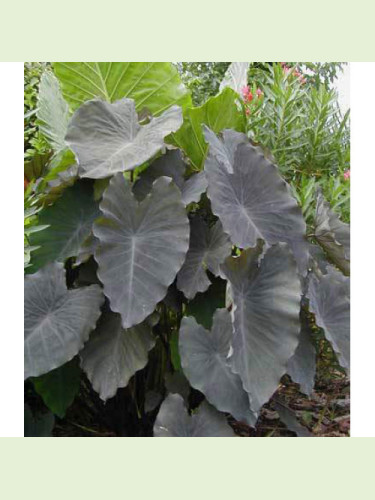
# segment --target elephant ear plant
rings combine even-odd
[[[309,395],[314,387],[315,355],[307,316],[315,315],[317,325],[323,329],[345,371],[349,369],[349,227],[337,219],[319,193],[314,238],[309,243],[302,212],[279,171],[244,134],[244,115],[237,92],[239,67],[231,68],[220,94],[208,100],[202,108],[192,108],[189,94],[180,82],[173,64],[161,63],[56,63],[40,85],[42,130],[55,152],[48,166],[47,179],[53,178],[59,187],[58,200],[49,197],[45,178],[34,185],[40,201],[38,220],[44,229],[30,234],[31,260],[25,274],[25,374],[50,410],[61,419],[83,383],[90,383],[103,402],[124,398],[128,414],[136,414],[139,427],[146,421],[150,431],[138,430],[159,437],[235,436],[230,424],[235,419],[255,428],[263,405],[271,401],[283,375],[288,374]],[[296,430],[302,427],[283,405],[279,417]],[[66,185],[62,174],[74,166],[74,174]],[[318,259],[314,241],[321,245],[323,258]],[[298,435],[309,435],[304,428]]]

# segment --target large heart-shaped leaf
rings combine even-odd
[[[310,279],[308,292],[309,304],[311,311],[315,313],[316,321],[317,325],[324,329],[326,337],[331,343],[338,357],[340,363],[349,373],[350,367],[350,279],[344,276],[338,271],[330,267],[327,274],[320,277],[312,276]]]
[[[31,244],[39,247],[32,255],[32,271],[36,270],[54,260],[64,262],[67,258],[78,255],[82,245],[91,232],[93,222],[100,214],[98,203],[94,201],[92,186],[85,181],[77,183],[72,187],[65,190],[61,198],[57,200],[55,204],[47,207],[42,210],[39,215],[39,224],[50,226],[46,230],[29,235]]]
[[[321,191],[318,191],[317,199],[315,225],[315,236],[318,242],[327,253],[330,258],[342,271],[346,275],[350,275],[350,228],[349,224],[343,223],[331,209],[329,203],[325,201]]]
[[[184,205],[181,200],[181,194],[170,178],[160,177],[154,182],[152,192],[141,203],[137,202],[132,192],[130,183],[126,182],[121,173],[112,178],[104,193],[100,208],[104,216],[94,224],[94,234],[99,240],[99,245],[95,251],[95,258],[99,265],[98,275],[104,286],[104,293],[109,298],[112,310],[121,314],[123,327],[128,328],[141,322],[152,313],[157,303],[163,299],[182,265],[188,248],[189,234],[189,225]]]
[[[182,200],[186,206],[192,202],[199,202],[200,197],[207,190],[207,183],[204,172],[200,172],[191,176],[186,182],[184,177],[186,166],[182,158],[180,150],[172,150],[156,160],[145,170],[140,175],[133,187],[133,191],[138,201],[142,201],[151,190],[153,182],[160,176],[164,176],[171,177],[180,190],[182,195]]]
[[[63,150],[66,146],[65,141],[65,137],[69,120],[69,108],[67,103],[64,99],[62,95],[58,80],[51,71],[45,71],[42,76],[40,82],[38,98],[38,103],[37,116],[39,129],[50,144],[55,152]]]
[[[311,341],[310,330],[307,316],[303,309],[301,309],[300,318],[301,326],[299,342],[296,350],[293,356],[289,359],[287,371],[293,380],[300,385],[300,390],[307,395],[311,396],[314,387],[316,367],[316,354],[314,346]]]
[[[182,123],[182,111],[178,106],[173,106],[162,114],[143,126],[139,125],[134,100],[125,98],[112,104],[107,102],[96,99],[84,103],[74,114],[69,124],[66,141],[77,157],[81,176],[98,179],[108,177],[116,173],[131,170],[152,158],[163,146],[165,136],[179,129]]]
[[[240,131],[245,131],[245,121],[242,112],[239,111],[237,104],[238,95],[231,88],[226,88],[218,96],[209,98],[202,106],[188,109],[184,112],[184,121],[182,126],[177,133],[172,134],[167,141],[174,145],[183,149],[190,160],[194,170],[201,170],[207,153],[208,146],[202,132],[202,124],[206,124],[212,130],[217,133],[225,129],[231,128]]]
[[[32,380],[35,390],[42,398],[47,407],[56,415],[61,418],[64,417],[67,409],[72,403],[80,387],[80,378],[81,372],[76,358],[69,362],[43,375]]]
[[[191,100],[190,93],[182,83],[177,70],[173,64],[166,62],[56,62],[53,66],[55,73],[59,79],[62,87],[63,95],[73,110],[77,109],[82,103],[96,97],[111,102],[127,97],[135,100],[137,111],[147,108],[155,115],[160,114],[172,105],[177,104],[183,107],[191,106]]]
[[[196,413],[191,416],[188,415],[183,398],[178,394],[170,394],[164,401],[161,406],[154,425],[154,437],[234,437],[233,431],[227,423],[225,417],[207,403],[203,402]]]
[[[202,392],[210,403],[214,405],[218,410],[231,413],[238,420],[242,420],[253,426],[256,421],[256,417],[250,410],[249,396],[243,388],[240,377],[232,372],[228,360],[233,334],[233,328],[230,313],[225,309],[219,309],[214,313],[212,330],[208,331],[196,322],[193,317],[184,317],[181,322],[179,344],[182,368],[191,385]]]
[[[280,175],[276,167],[261,154],[259,149],[245,142],[244,135],[229,131],[224,132],[222,141],[218,139],[212,131],[206,128],[205,133],[206,138],[210,145],[210,151],[205,163],[205,170],[208,183],[207,195],[210,199],[213,212],[220,218],[225,232],[231,237],[232,243],[241,248],[254,247],[258,238],[265,240],[269,245],[279,242],[287,242],[291,247],[298,262],[300,270],[304,275],[307,271],[309,254],[305,238],[306,226],[301,211],[286,184]]]
[[[233,371],[241,377],[244,388],[250,395],[251,408],[256,414],[263,404],[267,402],[277,388],[280,378],[286,371],[288,361],[297,347],[300,327],[299,320],[301,289],[296,266],[293,256],[286,244],[277,244],[268,249],[259,265],[258,260],[262,250],[262,244],[243,251],[240,257],[228,257],[221,269],[230,282],[233,299],[234,330],[233,349],[231,364]]]
[[[95,285],[73,290],[67,290],[63,264],[55,262],[46,266],[34,274],[25,277],[24,290],[25,378],[42,375],[62,365],[73,358],[83,346],[84,342],[88,339],[90,331],[94,328],[100,313],[100,308],[103,302],[103,295],[99,286]]]
[[[215,275],[219,275],[219,266],[229,254],[230,255],[232,246],[228,236],[223,231],[220,221],[217,221],[213,227],[209,228],[206,222],[201,217],[196,217],[191,221],[190,244],[185,261],[177,277],[177,286],[184,294],[188,299],[193,299],[198,292],[203,292],[207,290],[211,283],[206,273],[207,268]]]
[[[142,201],[150,192],[154,181],[161,176],[166,176],[172,178],[174,182],[178,187],[181,190],[184,183],[184,177],[186,166],[182,158],[182,156],[179,150],[169,150],[162,156],[156,160],[145,170],[141,172],[133,187],[133,191],[138,201]]]
[[[155,340],[152,334],[153,318],[149,318],[141,324],[126,330],[122,328],[120,314],[108,312],[103,314],[99,321],[96,329],[91,335],[89,340],[80,354],[81,358],[81,365],[95,390],[104,401],[114,396],[119,388],[126,387],[131,377],[146,365],[148,360],[148,352],[155,346]]]
[[[247,85],[247,73],[249,68],[250,62],[232,62],[229,66],[220,85],[220,91],[222,91],[225,87],[229,87],[238,93],[240,93],[243,87]]]

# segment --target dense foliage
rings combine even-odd
[[[32,89],[36,118],[32,127],[47,145],[25,162],[25,345],[26,435],[50,435],[56,417],[61,420],[79,392],[87,411],[111,420],[114,435],[195,436],[233,436],[234,420],[256,428],[263,408],[272,399],[282,422],[298,435],[310,435],[283,401],[274,396],[282,376],[288,374],[305,394],[312,394],[316,370],[315,333],[317,329],[335,353],[338,369],[349,373],[349,289],[350,249],[349,226],[338,217],[349,218],[349,153],[348,116],[342,117],[334,94],[327,83],[336,66],[317,68],[307,79],[295,64],[203,63],[179,63],[182,73],[202,71],[203,65],[216,75],[205,88],[205,102],[193,107],[190,91],[182,84],[177,68],[171,63],[55,63],[41,75],[36,99]],[[53,414],[40,413],[41,399]],[[200,85],[193,99],[197,103]]]

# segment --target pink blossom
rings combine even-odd
[[[345,180],[349,180],[350,178],[350,170],[348,170],[344,172],[343,176]]]
[[[263,96],[263,93],[261,89],[259,87],[256,91],[256,93],[259,99],[261,96]]]
[[[247,86],[243,86],[241,90],[242,94],[244,98],[245,99],[248,94],[250,91],[250,90],[249,86],[245,85]]]

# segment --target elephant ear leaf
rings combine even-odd
[[[207,180],[204,171],[200,172],[192,175],[189,179],[185,181],[184,185],[182,187],[182,198],[185,205],[193,202],[198,203],[200,199],[202,194],[206,191],[207,187]]]
[[[112,312],[105,312],[101,317],[96,328],[80,354],[82,368],[89,379],[94,389],[104,401],[114,396],[119,388],[126,387],[131,377],[146,365],[148,360],[148,352],[155,346],[155,340],[152,334],[152,323],[151,318],[138,325],[126,330],[122,328],[120,315]]]
[[[350,225],[342,222],[338,217],[331,209],[329,203],[325,201],[321,191],[318,189],[315,222],[315,236],[318,242],[326,252],[329,257],[336,266],[340,268],[345,275],[350,275]]]
[[[247,73],[249,68],[250,62],[232,62],[229,66],[220,85],[220,91],[222,91],[225,87],[229,87],[238,93],[240,93],[243,87],[247,85]]]
[[[275,165],[269,162],[260,151],[249,143],[244,143],[243,134],[229,133],[223,135],[223,140],[218,139],[213,132],[206,128],[205,135],[206,139],[210,145],[210,150],[205,163],[205,170],[208,183],[207,194],[211,201],[212,210],[221,220],[224,230],[231,238],[233,244],[241,248],[255,247],[257,239],[263,239],[269,245],[284,241],[290,245],[295,255],[301,273],[306,275],[309,257],[307,242],[305,238],[306,226],[301,211],[286,184],[279,173]]]
[[[295,352],[288,362],[288,373],[294,381],[300,385],[300,390],[307,395],[311,396],[314,387],[316,368],[316,352],[311,340],[308,319],[303,309],[301,309],[300,316],[301,327],[299,343]]]
[[[172,105],[176,104],[182,107],[188,107],[192,105],[190,93],[182,83],[177,68],[172,63],[166,62],[54,62],[53,67],[54,71],[60,81],[64,96],[73,110],[77,108],[84,102],[96,97],[112,103],[124,97],[134,99],[137,111],[148,109],[155,116],[160,114]]]
[[[350,279],[344,276],[338,271],[330,267],[327,274],[320,277],[312,276],[310,279],[307,297],[309,298],[309,305],[310,309],[315,315],[317,325],[324,329],[326,338],[330,341],[341,365],[349,374],[350,365]]]
[[[226,421],[224,415],[219,413],[216,409],[204,402],[200,406],[196,414],[189,416],[182,397],[178,394],[169,394],[161,406],[154,425],[154,437],[234,437],[233,431]]]
[[[184,110],[184,119],[182,127],[175,133],[171,134],[167,140],[170,143],[184,150],[189,159],[194,170],[201,171],[206,157],[208,146],[202,131],[202,125],[205,124],[216,133],[232,128],[242,132],[245,130],[245,123],[244,116],[238,105],[239,95],[230,88],[225,88],[221,93],[216,96],[209,98],[202,106],[190,108]]]
[[[37,116],[39,129],[51,146],[55,153],[61,151],[66,148],[65,137],[70,117],[68,105],[64,99],[61,92],[58,80],[51,71],[45,71],[42,75],[39,88]]]
[[[64,262],[68,257],[76,256],[81,253],[81,248],[86,239],[90,236],[93,222],[100,214],[98,203],[93,200],[93,191],[90,185],[86,184],[87,181],[82,181],[75,184],[73,187],[66,189],[62,196],[53,205],[45,207],[39,214],[39,222],[43,225],[49,226],[45,231],[41,231],[30,235],[30,243],[34,246],[40,247],[32,254],[32,270],[37,270],[53,260]]]
[[[184,317],[180,326],[179,346],[182,368],[193,388],[200,390],[206,396],[207,400],[219,410],[224,412],[228,412],[239,421],[246,421],[251,427],[255,425],[256,417],[250,410],[249,396],[243,388],[240,377],[232,372],[228,359],[233,334],[230,313],[225,309],[219,309],[214,313],[212,330],[208,331],[196,322],[193,317]]]
[[[220,221],[217,221],[213,227],[209,228],[203,219],[196,217],[191,221],[190,242],[190,246],[186,256],[186,260],[178,274],[177,281],[177,286],[184,294],[188,299],[193,299],[198,292],[203,292],[207,290],[211,283],[206,274],[206,268],[210,270],[214,275],[218,276],[220,265],[231,252],[231,243],[228,236],[223,231]]]
[[[207,183],[204,172],[192,175],[186,182],[184,178],[186,167],[179,150],[167,151],[167,153],[153,162],[147,169],[142,172],[133,187],[133,191],[138,201],[142,201],[145,197],[151,191],[153,182],[160,176],[166,176],[172,178],[175,183],[181,191],[183,204],[187,205],[192,202],[199,202],[201,195],[207,190]]]
[[[100,287],[96,285],[68,291],[65,281],[65,271],[62,263],[53,263],[46,266],[34,274],[25,276],[24,289],[24,318],[25,378],[43,375],[69,361],[80,351],[97,321],[104,298]]]
[[[178,187],[181,190],[184,183],[184,175],[186,167],[179,150],[173,150],[168,152],[156,160],[145,170],[140,175],[133,187],[133,192],[138,201],[142,201],[151,190],[153,182],[158,178],[162,176],[170,177]]]
[[[104,293],[109,299],[112,310],[121,314],[123,328],[129,328],[141,322],[154,311],[156,304],[166,296],[169,285],[173,282],[185,259],[189,240],[189,225],[185,209],[181,199],[181,194],[170,178],[160,177],[154,182],[151,194],[140,203],[137,202],[132,192],[130,183],[125,180],[121,173],[112,178],[104,194],[100,206],[103,216],[94,223],[93,231],[99,242],[95,252],[95,259],[98,263],[98,276],[104,287]]]
[[[152,158],[164,146],[164,137],[180,128],[182,121],[182,110],[177,106],[173,106],[159,116],[154,118],[145,125],[139,125],[134,100],[124,98],[112,104],[107,102],[96,99],[84,103],[74,114],[69,124],[66,141],[75,154],[79,164],[81,177],[87,177],[96,179],[108,177],[116,173],[131,170]]]
[[[259,264],[258,260],[262,250],[262,244],[243,251],[240,257],[228,257],[221,267],[224,274],[230,283],[234,306],[233,307],[234,325],[233,352],[231,358],[232,370],[240,376],[244,389],[249,393],[252,412],[257,413],[263,404],[267,402],[277,388],[281,376],[286,373],[288,361],[297,347],[299,335],[299,317],[301,293],[300,283],[295,262],[286,244],[278,244],[269,248]]]

